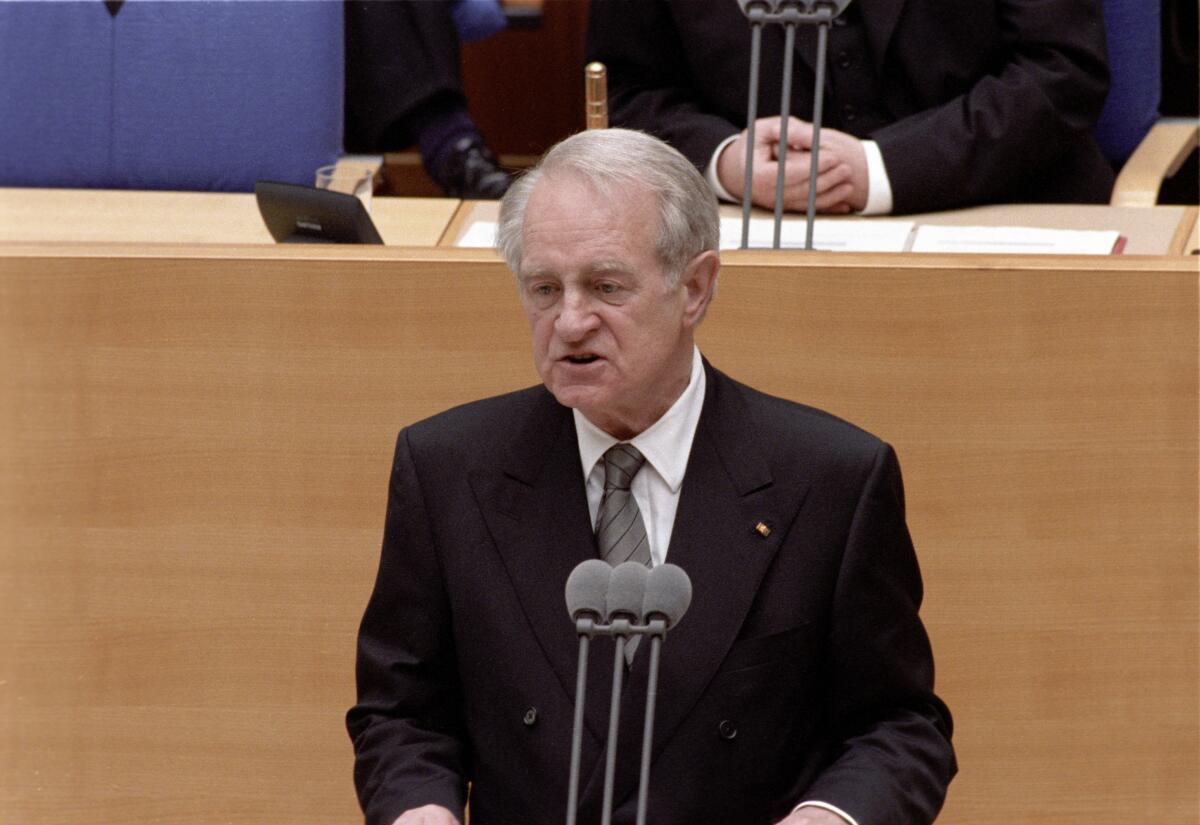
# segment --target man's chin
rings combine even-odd
[[[559,403],[588,415],[589,410],[602,409],[608,396],[607,392],[601,388],[591,384],[557,381],[552,383],[548,383],[547,387]]]

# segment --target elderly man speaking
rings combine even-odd
[[[534,360],[544,385],[459,407],[403,429],[396,446],[379,574],[358,635],[358,701],[346,717],[356,754],[355,781],[368,824],[461,823],[469,796],[471,825],[550,825],[564,819],[575,692],[576,634],[563,606],[564,582],[577,563],[594,558],[677,564],[689,573],[695,591],[690,611],[663,649],[647,821],[657,825],[917,825],[934,821],[955,770],[950,715],[933,691],[933,655],[918,613],[923,585],[906,524],[900,471],[892,448],[870,434],[818,410],[762,394],[719,372],[700,355],[693,337],[713,299],[719,267],[717,205],[703,178],[682,155],[655,138],[626,130],[598,130],[566,138],[508,191],[502,203],[498,245],[514,274],[532,332]],[[609,677],[597,666],[586,698],[579,822],[600,820]],[[637,750],[627,746],[616,771],[614,825],[634,823],[637,791]],[[625,708],[640,710],[647,656],[633,658]],[[605,528],[615,517],[624,520],[615,551]],[[627,490],[619,516],[608,512],[613,490]],[[596,640],[598,662],[611,661],[611,639]]]

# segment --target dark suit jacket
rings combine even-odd
[[[935,817],[955,768],[948,711],[934,695],[932,655],[918,615],[922,581],[904,520],[900,474],[892,449],[872,436],[824,413],[755,392],[706,366],[709,383],[682,490],[668,558],[689,573],[695,590],[690,610],[663,646],[648,818],[657,825],[769,825],[805,798],[837,804],[865,825],[927,823]],[[575,687],[577,640],[563,600],[564,582],[578,562],[596,557],[572,415],[540,387],[454,409],[403,430],[397,443],[379,576],[361,627],[358,661],[359,702],[347,716],[356,754],[355,779],[368,822],[389,824],[404,809],[434,802],[460,812],[470,780],[472,825],[560,822],[564,818]],[[598,821],[612,662],[611,640],[593,642],[586,705],[581,824]],[[633,823],[647,656],[636,657],[624,699],[614,823]]]
[[[854,0],[846,14],[856,17],[865,31],[868,66],[842,69],[837,51],[831,49],[824,124],[879,143],[893,191],[895,213],[933,211],[986,202],[1107,202],[1114,174],[1091,135],[1106,95],[1108,78],[1100,0]],[[704,170],[719,142],[746,127],[750,29],[735,0],[591,0],[587,58],[608,64],[611,125],[642,129],[664,138]],[[759,117],[780,114],[782,27],[771,25],[764,31]],[[812,27],[801,27],[797,39],[792,114],[811,121],[816,36]],[[857,117],[845,106],[856,101]]]

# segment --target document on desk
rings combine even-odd
[[[477,221],[470,224],[458,239],[455,245],[459,247],[480,248],[490,248],[494,246],[496,236],[498,228],[498,223],[494,221]]]
[[[843,218],[839,219],[819,219],[814,222],[813,245],[816,250],[867,252],[901,252],[905,250],[914,225],[912,221],[879,219]],[[751,218],[748,246],[752,249],[769,249],[773,248],[774,224],[773,218]],[[806,221],[789,217],[782,222],[780,246],[787,249],[803,249],[806,244],[807,232]],[[720,248],[725,249],[737,249],[741,246],[742,218],[722,218],[720,222]]]
[[[1022,227],[948,226],[923,224],[919,226],[911,247],[912,252],[1041,254],[1081,254],[1106,255],[1120,253],[1124,241],[1117,230],[1075,230]]]

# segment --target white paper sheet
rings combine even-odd
[[[1084,254],[1105,255],[1112,254],[1120,233],[1114,230],[1081,230],[1047,229],[1024,227],[948,226],[920,225],[910,250],[914,252],[1041,254]]]
[[[472,223],[456,242],[456,246],[474,248],[493,248],[499,223],[490,221],[477,221]]]
[[[912,221],[846,218],[837,220],[819,219],[814,222],[814,248],[819,250],[869,252],[903,252],[914,225]],[[771,249],[773,244],[774,221],[770,218],[751,218],[749,242],[750,249]],[[806,241],[806,221],[793,218],[783,220],[781,231],[781,248],[804,249]],[[741,243],[742,222],[740,218],[721,218],[720,245],[722,249],[737,249]]]

